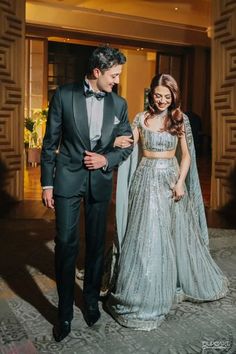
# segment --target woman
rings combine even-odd
[[[137,168],[133,166],[132,158],[119,167],[117,199],[117,226],[118,230],[120,254],[118,266],[118,274],[115,290],[110,295],[107,305],[109,311],[120,324],[129,327],[142,330],[151,330],[158,327],[170,310],[173,303],[187,300],[196,302],[217,300],[225,296],[228,289],[228,281],[211,257],[208,248],[208,235],[203,203],[196,166],[192,135],[188,119],[180,110],[179,91],[176,81],[169,75],[163,74],[153,78],[149,98],[149,107],[147,111],[137,114],[133,124],[133,132],[135,145],[140,139],[142,152],[142,156]],[[120,147],[124,147],[130,144],[130,137],[119,137],[114,144]],[[129,190],[127,216],[124,201],[126,194],[124,180]],[[179,163],[177,159],[179,149],[181,156]],[[135,172],[131,177],[132,168]]]

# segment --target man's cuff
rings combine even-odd
[[[102,169],[103,171],[107,171],[108,165],[108,159],[104,156],[106,160],[106,165],[102,167]]]
[[[43,191],[44,190],[49,189],[53,189],[53,186],[42,186]]]

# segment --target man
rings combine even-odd
[[[73,314],[76,258],[78,251],[78,236],[76,232],[76,228],[79,218],[80,203],[83,197],[85,208],[85,231],[86,241],[85,272],[83,294],[85,305],[85,312],[84,317],[88,326],[92,326],[100,317],[98,302],[102,275],[107,212],[112,190],[112,170],[129,156],[133,147],[122,149],[113,146],[115,138],[122,135],[132,135],[131,127],[128,122],[126,101],[112,91],[113,86],[119,83],[119,77],[126,59],[122,53],[115,49],[108,47],[100,47],[93,52],[89,60],[89,70],[84,82],[77,84],[69,84],[58,88],[50,104],[46,131],[43,143],[41,162],[41,182],[43,189],[42,197],[45,205],[50,208],[55,209],[56,222],[55,255],[55,267],[57,287],[59,297],[58,310],[58,322],[53,328],[53,335],[56,341],[61,341],[70,333]]]

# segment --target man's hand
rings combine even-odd
[[[53,192],[53,188],[46,188],[48,189],[43,189],[42,193],[42,197],[43,203],[47,208],[50,208],[54,210],[54,205]]]
[[[93,152],[85,151],[84,163],[87,169],[92,170],[99,169],[107,165],[107,161],[106,157],[100,154],[95,153]]]

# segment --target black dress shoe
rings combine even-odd
[[[93,326],[99,319],[101,315],[100,311],[99,310],[97,303],[96,305],[88,305],[85,307],[84,318],[86,322],[89,327]]]
[[[68,321],[64,321],[62,322],[58,322],[55,326],[54,324],[53,331],[53,336],[56,342],[60,342],[61,341],[70,333],[71,329],[71,323]]]

